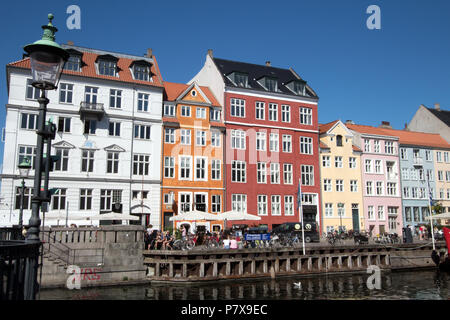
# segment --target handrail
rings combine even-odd
[[[49,231],[48,234],[48,239],[47,244],[48,242],[48,248],[47,248],[46,247],[44,242],[44,252],[46,248],[48,253],[54,254],[57,258],[68,264],[70,264],[70,254],[72,250],[70,247],[62,243],[61,240],[56,240],[56,236],[51,237],[51,233]],[[60,252],[59,254],[52,251],[52,248],[55,249]],[[56,244],[63,247],[65,249],[59,248]],[[52,247],[52,242],[49,240],[53,240],[53,245]]]

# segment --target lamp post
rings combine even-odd
[[[39,104],[39,109],[36,154],[35,166],[34,187],[32,199],[32,213],[29,223],[29,228],[26,238],[26,242],[33,243],[40,243],[39,234],[41,221],[39,215],[40,206],[44,202],[49,202],[48,190],[45,187],[42,193],[41,190],[42,174],[45,173],[45,181],[48,181],[48,170],[45,170],[48,165],[44,166],[43,151],[45,139],[49,145],[54,135],[54,125],[50,122],[46,122],[46,115],[48,100],[45,95],[45,90],[56,90],[64,65],[69,56],[68,52],[62,48],[54,41],[57,28],[52,25],[53,15],[48,13],[49,24],[42,26],[43,32],[42,39],[24,47],[24,49],[30,56],[31,71],[33,79],[32,86],[41,90],[41,95],[38,100]],[[25,299],[35,299],[35,295],[37,290],[37,278],[38,256],[27,266],[25,282]],[[46,158],[47,164],[50,160],[50,155],[47,153]]]
[[[23,204],[24,200],[25,182],[25,178],[27,178],[30,170],[31,168],[31,163],[28,157],[25,157],[22,162],[18,165],[21,179],[22,177],[21,192],[20,208],[19,221],[19,228],[22,229],[23,227]]]

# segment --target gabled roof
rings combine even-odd
[[[433,108],[427,108],[428,110],[429,111],[440,120],[446,124],[448,126],[450,126],[450,111],[444,110],[437,110]]]
[[[346,124],[346,125],[349,129],[363,134],[378,135],[386,137],[391,137],[395,139],[398,139],[398,137],[394,135],[387,133],[389,132],[383,131],[386,129],[369,126],[353,124]]]
[[[195,82],[191,84],[185,84],[169,82],[164,82],[164,101],[174,101],[181,100],[183,93],[187,94],[186,93],[190,87],[196,86],[197,90],[201,90],[200,94],[203,94],[207,101],[208,99],[212,106],[219,107],[221,106],[217,99],[216,99],[214,95],[208,87],[204,86],[198,86]]]
[[[219,71],[222,75],[226,86],[233,87],[242,88],[233,83],[227,76],[234,72],[240,72],[248,75],[248,89],[256,90],[265,92],[269,92],[257,82],[264,77],[272,77],[277,79],[279,93],[298,97],[299,95],[288,89],[285,85],[295,80],[302,82],[306,82],[298,76],[292,69],[285,69],[264,65],[259,65],[222,59],[216,58],[212,58]],[[306,86],[306,97],[318,98],[316,94],[309,86]]]
[[[319,134],[322,134],[328,132],[328,130],[329,130],[340,120],[336,120],[329,123],[325,124],[319,124]]]
[[[63,48],[75,50],[82,53],[82,59],[81,72],[67,70],[63,70],[63,74],[81,76],[131,83],[157,87],[163,87],[163,82],[156,59],[154,56],[145,59],[150,61],[152,65],[150,69],[152,81],[134,80],[130,66],[134,61],[138,61],[144,59],[143,57],[111,53],[109,52],[70,46],[62,45]],[[97,74],[95,63],[98,57],[107,56],[117,57],[118,77]],[[14,62],[8,64],[7,67],[30,69],[30,58],[24,58],[24,59]]]

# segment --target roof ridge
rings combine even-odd
[[[217,60],[215,59],[231,62],[246,64],[258,66],[267,68],[271,68],[276,69],[288,71],[292,73],[292,72],[293,71],[288,68],[283,68],[271,66],[269,66],[262,64],[258,64],[254,63],[244,62],[232,60],[220,58],[213,58],[213,60]]]

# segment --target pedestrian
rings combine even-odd
[[[186,239],[187,231],[185,226],[183,224],[181,227],[182,231],[181,229],[182,239],[184,240]]]
[[[223,245],[224,249],[229,249],[230,247],[230,242],[229,237],[226,237],[223,241]]]
[[[237,237],[233,236],[230,241],[230,249],[236,249],[238,248],[236,238]]]

